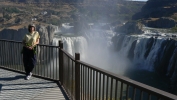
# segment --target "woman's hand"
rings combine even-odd
[[[31,46],[29,46],[28,49],[32,50],[34,48]]]

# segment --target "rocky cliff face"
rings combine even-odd
[[[116,32],[126,34],[141,34],[144,32],[142,30],[143,24],[142,24],[138,22],[132,21],[128,21],[130,22],[124,23],[126,24],[115,29]]]
[[[149,27],[160,28],[170,28],[175,27],[176,23],[176,21],[174,19],[170,18],[163,17],[156,20],[150,21],[145,22],[144,24]]]
[[[46,27],[48,31],[48,34],[49,44],[52,44],[54,35],[54,33],[58,28],[57,27],[59,26],[57,26],[50,25]]]
[[[142,7],[141,11],[133,16],[132,19],[137,20],[137,19],[148,18],[153,18],[166,17],[170,17],[170,15],[173,15],[177,10],[177,1],[175,0],[148,0],[146,4]]]
[[[53,39],[54,33],[57,28],[57,26],[51,25],[46,26],[40,25],[36,25],[36,30],[39,32],[40,36],[40,44],[51,44]],[[23,38],[26,33],[27,35],[28,31],[26,27],[25,28],[17,29],[19,30],[11,29],[5,29],[0,32],[0,39],[5,39],[9,40],[22,41]]]
[[[177,14],[176,16],[177,8],[177,0],[148,0],[147,2],[142,8],[140,12],[133,15],[132,18],[134,20],[139,20],[141,19],[142,21],[146,21],[145,25],[149,26],[147,27],[162,28],[170,28],[175,27],[177,20]],[[158,20],[153,20],[157,18],[158,18]]]

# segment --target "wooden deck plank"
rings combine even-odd
[[[25,80],[25,75],[18,73],[2,69],[0,69],[0,99],[3,100],[42,100],[40,99],[45,100],[65,100],[65,99],[60,89],[56,83],[52,81],[42,79],[34,77],[31,77],[30,80]]]

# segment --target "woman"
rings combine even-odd
[[[28,29],[29,33],[26,34],[23,40],[23,61],[26,74],[26,79],[29,80],[32,75],[32,71],[36,64],[36,45],[39,44],[39,39],[40,37],[38,32],[36,31],[35,26],[34,24],[30,24],[28,27]]]

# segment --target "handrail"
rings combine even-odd
[[[0,41],[8,42],[21,43],[23,42],[21,41],[9,40],[4,39],[0,39]],[[40,46],[46,46],[53,47],[57,47],[58,49],[58,46],[51,45],[43,44],[37,44]]]

